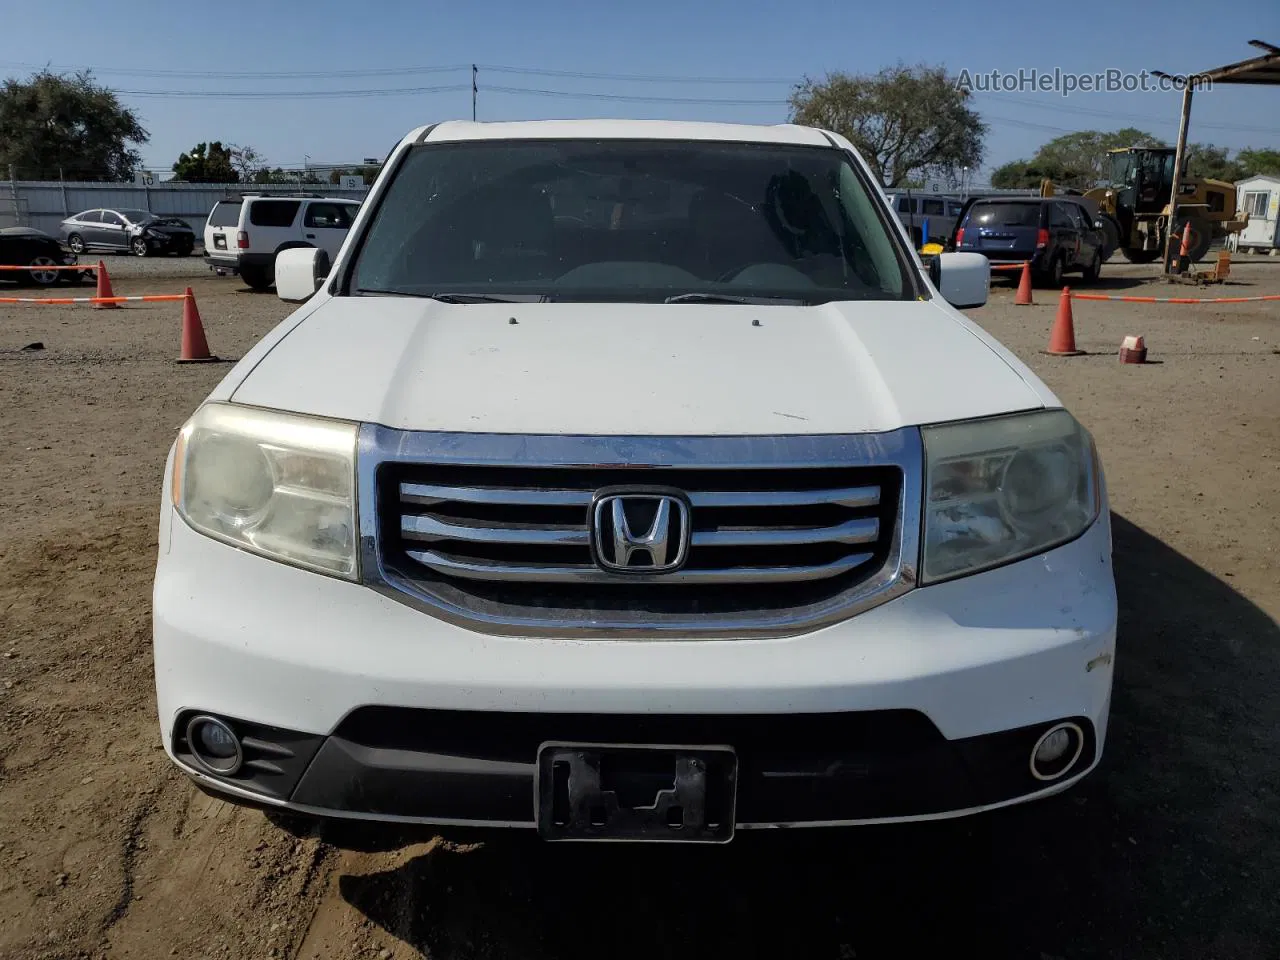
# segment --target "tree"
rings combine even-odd
[[[229,144],[228,148],[231,166],[238,174],[240,180],[246,183],[254,182],[256,175],[267,166],[266,158],[253,147],[246,145],[239,145]]]
[[[1124,128],[1113,132],[1085,131],[1062,135],[1042,145],[1030,160],[1017,160],[1004,164],[993,172],[991,180],[993,186],[1002,189],[1037,188],[1043,179],[1048,179],[1061,186],[1088,189],[1106,180],[1109,174],[1108,152],[1116,148],[1162,146],[1163,142],[1152,135],[1134,128]]]
[[[792,121],[833,130],[850,140],[886,186],[898,187],[914,175],[955,175],[963,166],[978,167],[983,157],[986,126],[969,104],[969,92],[961,89],[942,67],[918,66],[909,68],[900,64],[871,75],[829,74],[820,82],[806,78],[791,94]]]
[[[1262,174],[1280,175],[1280,150],[1265,148],[1243,148],[1237,155],[1236,161],[1241,165],[1243,172],[1242,176],[1250,176]]]
[[[231,162],[231,152],[219,141],[209,143],[201,142],[189,152],[182,153],[172,168],[176,179],[187,182],[224,183],[238,182],[239,178]]]
[[[1064,169],[1054,160],[1042,162],[1019,159],[1007,163],[995,169],[991,176],[991,185],[998,189],[1023,189],[1038,188],[1045,178],[1057,183],[1064,183],[1070,180],[1075,174]]]
[[[0,88],[0,172],[11,165],[30,178],[57,178],[60,173],[68,179],[103,180],[128,180],[140,163],[140,156],[133,146],[148,142],[149,136],[133,112],[121,105],[113,91],[95,84],[89,71],[68,75],[42,70],[25,82],[8,78]]]
[[[1192,143],[1187,145],[1186,170],[1190,176],[1215,179],[1232,182],[1245,177],[1244,167],[1239,162],[1228,158],[1229,148],[1206,144]]]

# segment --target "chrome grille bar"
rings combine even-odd
[[[401,535],[407,539],[428,541],[441,540],[456,540],[474,543],[534,545],[589,545],[589,535],[586,526],[534,526],[530,525],[512,526],[465,524],[446,522],[427,515],[406,515],[401,518]]]
[[[787,582],[819,580],[850,571],[872,559],[873,553],[854,554],[826,564],[777,567],[735,567],[723,569],[699,569],[687,567],[669,574],[645,575],[613,574],[585,564],[558,566],[479,561],[461,558],[430,550],[407,550],[410,558],[442,574],[469,579],[510,582],[615,584],[642,581],[681,584],[723,584]]]
[[[400,487],[402,502],[433,506],[442,502],[456,502],[478,504],[533,506],[590,506],[593,492],[565,489],[510,488],[487,488],[430,484],[402,483]]]
[[[814,528],[810,527],[725,527],[714,530],[695,530],[692,535],[692,547],[763,547],[796,546],[820,543],[838,543],[853,544],[874,543],[879,537],[879,521],[873,518],[852,520],[835,526]]]
[[[444,502],[453,502],[496,505],[503,504],[526,506],[590,506],[594,492],[587,490],[454,486],[436,484],[402,483],[400,489],[402,502],[431,506]],[[839,489],[779,491],[691,491],[688,495],[693,507],[727,508],[809,506],[829,504],[854,508],[874,506],[881,502],[879,486],[861,486]],[[654,482],[661,477],[648,477],[649,482]]]

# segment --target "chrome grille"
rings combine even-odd
[[[601,473],[597,478],[576,470],[572,476],[547,480],[578,483],[577,488],[456,485],[408,482],[399,483],[400,535],[409,558],[441,574],[465,579],[554,583],[597,583],[635,582],[636,574],[607,573],[596,566],[591,557],[590,509],[597,489],[616,486],[623,490],[634,474]],[[847,573],[874,560],[880,537],[881,485],[868,485],[787,490],[684,490],[693,511],[689,562],[679,571],[654,575],[653,582],[676,584],[735,583],[771,583],[815,580]],[[773,484],[804,483],[806,471],[777,471],[759,482]],[[537,508],[562,508],[566,517],[539,522]],[[750,562],[768,548],[777,548],[776,563]],[[509,470],[495,481],[518,482],[520,470]],[[741,483],[743,478],[730,475],[710,482]],[[682,477],[678,474],[661,478],[667,487]],[[745,548],[738,558],[722,548]],[[847,547],[834,556],[830,546]],[[708,548],[721,548],[711,560]],[[571,510],[578,516],[567,523]]]
[[[896,595],[913,584],[919,508],[919,436],[914,430],[863,437],[695,438],[518,438],[477,435],[405,434],[369,426],[362,433],[361,496],[364,571],[370,585],[452,621],[488,632],[519,635],[656,636],[786,635],[839,619]],[[674,492],[689,504],[689,547],[685,564],[671,572],[608,571],[593,555],[592,505],[600,491],[649,493],[658,490]]]

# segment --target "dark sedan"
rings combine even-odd
[[[190,255],[194,249],[195,235],[189,224],[179,218],[153,214],[149,211],[138,209],[95,209],[82,212],[66,219],[60,225],[60,237],[69,249],[78,254],[94,249],[130,252],[137,256],[160,254]]]
[[[37,229],[26,227],[0,228],[0,265],[29,267],[29,270],[0,270],[0,279],[36,286],[52,286],[60,281],[77,283],[91,275],[91,267],[82,271],[47,269],[52,266],[77,264],[76,255],[65,252],[54,237]]]

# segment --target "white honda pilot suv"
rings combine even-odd
[[[275,267],[279,296],[304,304],[245,355],[181,429],[167,462],[154,593],[154,656],[161,735],[170,758],[205,789],[237,801],[318,817],[533,828],[548,839],[728,841],[738,829],[948,818],[1047,796],[1081,780],[1100,760],[1109,712],[1117,614],[1106,490],[1092,438],[1026,367],[957,309],[985,303],[990,269],[980,254],[944,254],[923,266],[866,165],[845,138],[817,129],[664,122],[437,124],[411,132],[394,151],[333,262],[316,248],[282,251]]]

